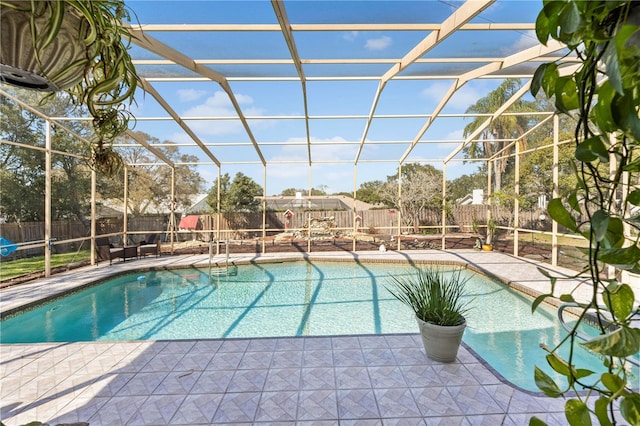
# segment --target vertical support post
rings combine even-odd
[[[397,223],[397,250],[400,251],[401,249],[401,227],[402,205],[402,163],[400,163],[398,167],[398,200]]]
[[[559,117],[556,113],[553,118],[553,167],[552,171],[553,187],[552,197],[555,198],[559,197],[559,121]],[[551,264],[556,267],[558,263],[558,225],[556,221],[552,221],[552,243]]]
[[[123,245],[126,246],[128,245],[128,181],[129,183],[128,174],[129,170],[127,164],[124,167],[124,192],[123,215]]]
[[[446,234],[447,230],[446,225],[446,168],[447,163],[443,163],[442,182],[442,228],[441,245],[441,249],[444,250],[446,249]]]
[[[52,247],[51,222],[52,210],[51,199],[52,195],[51,178],[52,166],[51,168],[52,158],[52,154],[51,149],[52,145],[51,138],[51,122],[47,119],[45,122],[45,170],[44,219],[44,238],[45,244],[44,248],[45,262],[45,276],[47,277],[51,275],[51,251]]]
[[[308,235],[307,252],[310,253],[311,251],[311,215],[310,211],[307,213],[308,217],[308,225],[307,223],[308,229]]]
[[[488,174],[487,179],[487,203],[486,216],[487,226],[486,233],[487,239],[485,242],[492,245],[494,236],[491,233],[490,227],[492,220],[492,182],[493,164],[491,160],[488,160],[487,169]]]
[[[357,213],[356,209],[357,193],[357,164],[354,164],[353,181],[353,207],[352,211],[353,215],[353,232],[352,251],[355,252],[357,244],[356,245],[357,227]]]
[[[93,168],[91,171],[91,221],[90,228],[91,239],[90,243],[91,247],[90,254],[90,264],[94,265],[96,261],[96,248],[95,244],[96,230],[96,218],[97,214],[96,201],[96,192],[97,178],[96,173]]]
[[[514,230],[513,240],[514,242],[513,253],[514,257],[519,255],[519,218],[520,208],[519,204],[520,188],[520,141],[516,141],[515,146],[515,161],[514,180],[515,178],[514,187],[515,193],[514,208],[513,212],[514,218],[513,226]]]
[[[218,167],[217,174],[217,183],[216,206],[216,225],[217,229],[216,248],[216,254],[219,255],[220,253],[220,246],[219,244],[221,236],[221,228],[220,230],[221,224],[221,169],[222,168]]]
[[[266,213],[267,181],[267,176],[266,163],[263,167],[263,190],[262,213],[262,249],[261,251],[263,255],[266,251]]]
[[[308,170],[308,195],[307,202],[308,226],[307,253],[311,253],[311,215],[310,211],[311,209],[311,205],[312,185],[312,169],[310,163]]]
[[[171,172],[171,201],[170,208],[171,206],[170,217],[170,252],[173,256],[174,250],[174,244],[176,228],[175,223],[175,210],[176,206],[175,189],[175,167],[172,167]]]

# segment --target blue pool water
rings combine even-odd
[[[210,275],[208,269],[182,269],[125,275],[2,321],[0,339],[3,343],[182,339],[400,333],[417,333],[417,327],[413,312],[390,295],[385,286],[390,284],[390,277],[410,274],[415,271],[413,266],[391,264],[287,262],[283,263],[240,265],[232,276]],[[565,334],[552,313],[542,308],[531,315],[531,301],[508,289],[503,285],[471,271],[463,271],[471,276],[467,288],[474,307],[467,316],[468,326],[463,340],[509,381],[525,389],[537,391],[533,378],[533,366],[546,367],[545,354],[537,345],[541,342],[553,348]],[[582,352],[575,364],[601,369],[601,362],[591,355]]]

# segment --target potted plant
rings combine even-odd
[[[469,278],[461,275],[462,268],[457,268],[450,272],[436,267],[418,268],[415,274],[405,277],[392,277],[392,285],[386,288],[392,295],[414,311],[426,353],[429,358],[441,362],[451,362],[455,361],[460,343],[466,326],[465,316],[469,309],[471,300],[465,298],[465,285]]]
[[[496,223],[491,219],[487,222],[486,229],[486,238],[477,237],[475,242],[474,249],[478,250],[489,251],[493,251],[493,241],[496,229]],[[477,223],[475,232],[477,233]]]
[[[497,226],[494,220],[490,219],[487,223],[486,230],[486,238],[482,245],[482,250],[487,251],[492,251],[493,247],[493,243]]]
[[[122,23],[122,19],[129,20],[130,16],[123,0],[30,1],[18,0],[0,0],[0,81],[34,90],[53,92],[66,91],[74,104],[86,106],[93,119],[92,124],[95,136],[92,142],[92,166],[100,171],[111,174],[118,170],[122,162],[118,153],[112,149],[112,141],[128,129],[129,120],[133,117],[127,107],[131,104],[139,80],[128,51],[130,40],[130,34]]]

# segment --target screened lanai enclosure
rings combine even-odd
[[[542,5],[540,1],[269,1],[129,1],[131,20],[123,23],[131,37],[130,52],[139,78],[129,130],[113,144],[124,160],[124,167],[112,177],[89,168],[90,118],[84,108],[70,105],[62,92],[43,102],[47,93],[1,83],[2,119],[0,154],[3,163],[1,208],[3,263],[26,257],[43,256],[39,267],[50,275],[54,256],[67,254],[59,264],[96,263],[96,242],[108,238],[112,245],[134,246],[153,238],[160,239],[162,254],[185,252],[185,248],[220,251],[223,243],[232,251],[323,250],[327,247],[358,251],[384,248],[392,250],[468,248],[493,236],[494,247],[518,256],[534,256],[554,264],[573,255],[576,243],[545,215],[546,203],[573,182],[567,159],[574,150],[569,120],[554,113],[553,102],[529,94],[532,77],[539,64],[560,59],[568,70],[576,64],[563,45],[553,41],[541,46],[535,35],[535,21]],[[252,208],[224,201],[234,190],[248,196]]]

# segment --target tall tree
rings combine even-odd
[[[125,144],[129,143],[132,146],[124,148],[120,151],[125,163],[137,165],[128,167],[128,203],[129,213],[133,215],[141,215],[146,214],[153,209],[163,209],[171,200],[171,183],[172,169],[144,147],[133,145],[133,140],[127,135],[121,137],[118,141]],[[179,209],[183,210],[191,206],[194,196],[202,192],[204,185],[204,180],[196,169],[185,165],[176,165],[175,170],[175,199]],[[123,175],[121,170],[120,174],[100,181],[99,190],[104,197],[123,201]],[[181,154],[178,147],[165,141],[162,146],[156,146],[168,159],[177,163],[192,163],[197,162],[197,158],[191,155]],[[143,140],[152,145],[161,143],[159,139],[142,132],[136,132],[136,137]]]
[[[529,126],[530,118],[525,115],[512,115],[506,116],[502,115],[494,120],[484,129],[480,135],[482,142],[474,141],[465,149],[465,154],[471,158],[489,158],[501,151],[510,143],[509,139],[516,137],[524,133]],[[497,110],[522,87],[519,79],[508,78],[487,96],[480,99],[466,110],[467,113],[490,114]],[[513,150],[508,151],[495,160],[493,172],[493,188],[496,192],[502,188],[502,177],[509,164],[505,156]],[[520,99],[509,108],[508,112],[529,112],[536,111],[540,108],[536,102],[525,101]],[[479,116],[463,128],[465,137],[477,130],[486,120],[486,116]],[[519,142],[524,149],[526,145],[526,140],[522,139]]]
[[[14,221],[44,221],[44,190],[45,173],[44,155],[41,151],[31,150],[3,143],[0,147],[0,161],[2,173],[2,185],[0,189],[0,203],[5,220]],[[81,157],[89,154],[88,145],[53,125],[52,140],[52,147],[57,151],[70,153],[74,155],[53,154],[52,159],[52,198],[56,201],[52,206],[52,219],[71,218],[88,224],[90,194],[89,190],[90,174],[86,159]],[[0,137],[5,140],[40,147],[44,146],[45,130],[45,121],[20,107],[8,98],[2,97],[0,101],[1,118]],[[69,98],[64,96],[55,96],[47,103],[40,106],[44,113],[53,116],[72,116],[80,113],[77,108],[69,102]],[[86,134],[88,130],[86,122],[70,122],[64,124],[80,135]],[[29,103],[38,103],[39,97],[31,91],[20,96]]]
[[[260,210],[260,200],[255,198],[263,195],[262,191],[262,187],[249,177],[238,171],[232,182],[228,173],[221,176],[220,181],[220,208],[222,213],[245,212],[256,212]],[[213,211],[217,211],[218,182],[216,178],[208,194],[207,202]]]
[[[259,212],[261,204],[260,200],[255,198],[263,195],[262,187],[249,177],[238,171],[232,182],[228,173],[226,173],[220,177],[220,210],[232,229],[241,229],[247,225],[247,218],[245,213]],[[209,191],[207,201],[212,211],[217,212],[218,180],[216,179]]]
[[[69,218],[82,222],[87,230],[90,226],[91,172],[85,159],[74,156],[60,155],[53,155],[52,160],[54,169],[51,177],[52,181],[52,199],[56,201],[53,205],[53,219]],[[65,132],[55,129],[53,138],[57,149],[72,152],[84,149],[74,137]],[[86,144],[84,148],[88,150]]]
[[[482,189],[486,192],[487,180],[486,173],[482,171],[480,171],[467,175],[463,175],[448,182],[447,187],[447,200],[453,202],[462,198],[472,193],[474,189]]]
[[[375,180],[373,181],[363,182],[357,190],[356,195],[358,200],[372,204],[377,204],[384,202],[380,194],[380,191],[385,182],[380,180]]]
[[[528,209],[536,205],[539,196],[544,195],[548,201],[553,198],[553,160],[552,149],[548,148],[533,150],[520,157],[520,192],[521,208]],[[566,143],[559,146],[558,179],[558,191],[562,193],[569,191],[576,185],[577,181],[574,173],[575,167],[574,157],[575,149],[571,144]],[[515,194],[514,171],[510,170],[505,176],[505,181],[503,188],[505,193]],[[537,145],[544,146],[552,143],[552,139],[548,137],[542,140]],[[561,135],[560,140],[569,139],[571,135],[567,133]]]
[[[388,176],[387,180],[381,188],[379,193],[382,201],[394,206],[400,210],[401,216],[405,225],[409,225],[414,227],[414,233],[419,231],[421,213],[427,208],[439,206],[441,201],[442,185],[442,172],[430,165],[423,165],[416,163],[402,165],[401,182],[401,194],[398,190],[398,174]]]
[[[255,198],[262,195],[262,187],[249,177],[238,171],[229,187],[228,193],[224,203],[223,204],[225,211],[248,212],[256,212],[260,210],[260,200]]]
[[[220,211],[224,212],[225,208],[224,201],[228,196],[229,187],[231,183],[230,174],[226,173],[220,176],[219,184],[217,177],[208,192],[207,199],[207,204],[209,205],[212,212],[218,212],[217,199],[218,201],[218,187],[220,187],[219,191],[220,197]]]

